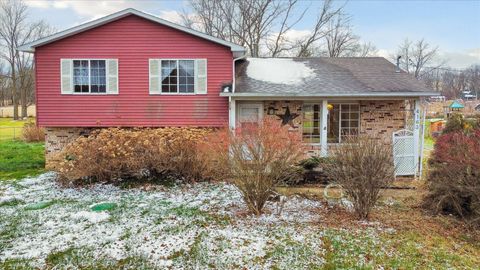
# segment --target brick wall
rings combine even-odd
[[[392,143],[392,132],[405,128],[406,105],[404,100],[392,100],[388,101],[360,101],[360,115],[361,119],[360,124],[360,134],[367,134],[383,140],[388,143]]]
[[[392,139],[392,132],[405,128],[406,105],[404,100],[387,100],[383,101],[375,100],[370,101],[360,101],[360,134],[367,134],[383,140],[387,143],[391,143]],[[302,109],[303,101],[264,101],[264,116],[269,117],[281,121],[281,118],[277,116],[285,113],[288,106],[291,114],[292,113],[299,115],[292,121],[293,125],[288,128],[293,132],[298,132],[300,137],[302,134]],[[320,149],[318,145],[308,145],[307,150],[309,155],[320,155]],[[267,113],[273,109],[274,114],[270,115]],[[330,145],[329,148],[331,148],[335,145]]]
[[[285,114],[288,106],[291,114],[295,114],[298,116],[292,120],[293,126],[289,125],[289,130],[292,132],[296,132],[301,138],[302,134],[302,111],[303,101],[264,101],[264,117],[270,117],[276,120],[281,121],[283,120],[277,115],[281,115]],[[308,155],[312,156],[316,156],[320,155],[320,145],[308,144],[306,147]],[[273,110],[274,115],[269,115],[268,112]]]
[[[289,125],[289,130],[293,132],[299,132],[300,135],[302,131],[302,109],[303,101],[264,101],[264,116],[272,118],[277,120],[282,121],[278,115],[284,115],[286,112],[288,106],[290,114],[294,114],[298,116],[292,120],[292,125]],[[273,114],[271,115],[267,114],[273,109]]]
[[[89,134],[91,130],[90,128],[75,128],[53,127],[47,127],[45,137],[45,147],[46,167],[48,168],[55,153],[58,153],[65,146],[80,136]]]

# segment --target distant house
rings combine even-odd
[[[473,91],[469,90],[464,90],[461,95],[463,100],[467,101],[472,100],[478,99],[477,98],[477,96]]]
[[[264,117],[274,118],[302,137],[311,154],[327,155],[329,146],[341,143],[347,136],[365,133],[391,143],[394,134],[405,129],[414,137],[412,155],[407,158],[415,164],[418,159],[420,100],[436,94],[405,72],[397,70],[393,64],[381,57],[365,58],[247,58],[245,47],[228,42],[133,9],[127,9],[19,47],[21,51],[34,53],[36,64],[37,121],[39,125],[46,128],[47,163],[50,154],[61,149],[68,142],[94,128],[115,127],[158,127],[175,126],[220,127],[228,124],[232,128],[258,121]]]
[[[444,102],[446,99],[446,97],[442,95],[438,95],[430,97],[429,96],[429,100],[435,102]]]

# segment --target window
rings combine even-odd
[[[305,104],[303,107],[303,141],[307,143],[320,143],[320,137],[321,131],[320,120],[321,114],[320,109],[320,105],[316,104],[315,105],[311,104]]]
[[[238,117],[238,121],[240,125],[240,127],[244,128],[250,126],[256,126],[260,122],[263,117],[263,106],[262,104],[250,103],[246,103],[242,104],[239,104],[238,109],[239,114]]]
[[[106,93],[106,60],[73,60],[73,81],[74,93]]]
[[[359,130],[359,104],[328,104],[327,141],[329,143],[340,143],[347,136],[357,135]],[[320,143],[321,137],[321,104],[303,104],[303,129],[302,138],[305,143]]]
[[[329,104],[329,108],[327,128],[327,139],[328,143],[341,143],[342,140],[349,136],[353,136],[358,135],[359,127],[359,119],[360,115],[359,110],[359,104]]]
[[[194,60],[161,60],[161,93],[194,93],[195,87],[195,69]]]

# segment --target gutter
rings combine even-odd
[[[320,97],[324,98],[329,97],[426,97],[435,96],[439,94],[436,92],[387,92],[365,93],[347,93],[343,94],[334,93],[330,94],[326,93],[313,94],[291,93],[282,94],[272,93],[233,93],[220,93],[220,96],[231,97],[270,97],[283,98],[294,97],[301,98]]]

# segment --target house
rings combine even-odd
[[[420,99],[436,94],[383,58],[245,58],[246,49],[241,46],[189,29],[134,9],[127,9],[19,47],[20,51],[34,53],[36,66],[37,123],[47,129],[46,140],[47,163],[50,154],[61,149],[68,142],[94,128],[109,127],[156,127],[175,126],[220,127],[228,123],[232,128],[264,117],[272,117],[289,126],[292,132],[297,132],[309,146],[312,154],[327,155],[329,145],[341,143],[345,135],[370,134],[391,143],[395,133],[406,129],[414,138],[410,160],[419,160],[418,141],[420,126]]]
[[[477,99],[477,97],[475,93],[473,91],[469,90],[463,90],[461,94],[461,98],[466,101],[473,100]]]

